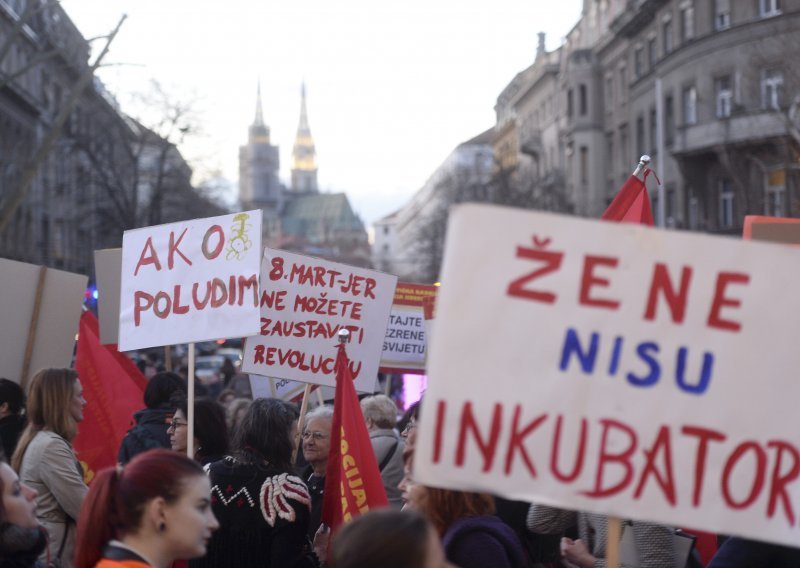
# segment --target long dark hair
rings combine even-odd
[[[244,461],[251,461],[255,458],[261,458],[265,459],[274,466],[287,470],[291,468],[291,459],[294,441],[290,437],[291,425],[299,419],[299,411],[295,406],[282,400],[269,398],[271,399],[256,399],[250,406],[234,434],[233,447],[238,457]]]
[[[205,474],[200,464],[180,453],[162,449],[155,449],[137,455],[122,469],[113,467],[102,470],[95,478],[83,503],[77,525],[77,545],[74,564],[74,568],[92,568],[101,557],[103,548],[108,542],[140,527],[146,504],[154,498],[161,497],[168,503],[173,503],[179,499],[184,489],[186,479]]]
[[[223,456],[228,453],[229,448],[228,439],[228,432],[225,411],[221,404],[214,400],[206,398],[199,398],[194,401],[194,435],[198,441],[197,456],[201,462],[203,457]],[[188,418],[188,409],[187,398],[182,397],[173,397],[172,401],[180,411]]]
[[[417,568],[425,565],[430,527],[429,523],[418,513],[411,511],[394,511],[385,510],[367,512],[347,524],[332,538],[331,568],[360,568],[371,567],[392,568]]]

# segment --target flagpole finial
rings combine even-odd
[[[645,154],[641,156],[636,168],[632,175],[637,177],[641,174],[651,161],[651,157]]]
[[[350,331],[346,329],[341,329],[338,333],[338,337],[339,343],[344,344],[349,343],[350,339]]]

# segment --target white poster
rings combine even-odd
[[[800,293],[800,250],[791,247],[486,206],[464,205],[450,215],[434,333],[428,360],[429,380],[415,462],[415,478],[424,484],[495,493],[550,505],[795,545],[800,541],[800,419],[796,408],[800,395]]]
[[[259,284],[261,236],[261,210],[187,221],[126,231],[123,240],[120,310],[120,352],[148,347],[252,335],[259,332]]]
[[[262,268],[261,325],[257,334],[246,339],[242,371],[254,374],[335,387],[334,363],[339,329],[349,329],[352,337],[346,349],[350,359],[356,390],[373,393],[397,277],[383,273],[283,251],[265,248]]]

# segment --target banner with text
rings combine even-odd
[[[380,371],[387,373],[395,373],[424,374],[425,369],[426,339],[423,304],[425,298],[435,297],[437,286],[403,283],[398,283],[389,319],[389,323],[383,343],[383,348]]]
[[[450,214],[434,333],[428,358],[429,385],[425,398],[414,475],[423,484],[497,493],[538,503],[796,545],[800,536],[800,420],[795,409],[800,396],[800,348],[800,296],[794,291],[800,279],[800,251],[790,247],[486,206],[463,205]]]
[[[123,238],[120,308],[119,350],[124,351],[148,347],[252,335],[259,332],[259,308],[258,304],[262,215],[260,210],[125,231]]]
[[[261,322],[260,333],[246,339],[242,369],[249,373],[335,387],[334,365],[338,333],[343,327],[351,331],[351,340],[348,349],[356,390],[363,392],[373,392],[397,278],[387,274],[279,250],[265,248],[262,265]]]

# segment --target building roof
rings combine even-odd
[[[304,232],[309,225],[318,224],[323,224],[331,231],[364,231],[362,220],[353,212],[345,193],[324,193],[322,194],[310,194],[293,197],[287,204],[281,217],[282,228],[285,233],[296,234]]]
[[[458,145],[460,146],[477,145],[491,145],[494,140],[494,135],[495,129],[493,125],[492,127],[472,138]]]

